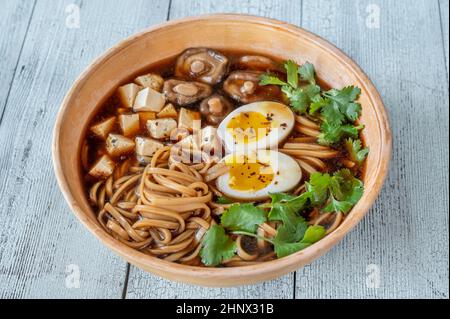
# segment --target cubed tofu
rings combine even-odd
[[[114,115],[92,126],[90,129],[95,135],[103,139],[106,139],[109,133],[113,130],[115,123],[116,119]]]
[[[122,135],[110,133],[107,138],[106,141],[106,149],[109,155],[113,157],[118,157],[125,154],[129,153],[134,150],[135,144],[133,140]]]
[[[181,128],[185,128],[189,130],[189,131],[193,131],[195,127],[196,130],[200,130],[201,126],[201,117],[200,113],[195,111],[189,110],[185,108],[181,108],[179,113],[178,122],[178,127]]]
[[[136,159],[138,163],[142,165],[146,165],[150,163],[152,158],[151,156],[136,155]]]
[[[123,135],[127,137],[134,136],[139,133],[140,128],[140,124],[139,115],[137,114],[122,114],[118,116],[118,121],[123,134]]]
[[[132,108],[135,102],[136,97],[138,93],[142,88],[142,87],[137,85],[134,83],[130,83],[125,85],[118,88],[117,93],[122,105],[127,108]]]
[[[220,157],[223,155],[222,152],[223,147],[220,139],[217,134],[217,129],[211,126],[206,126],[200,131],[199,142],[199,148],[210,155],[214,155],[218,157]]]
[[[151,120],[147,121],[147,128],[149,132],[151,137],[158,139],[166,138],[170,137],[170,134],[173,129],[177,128],[177,124],[176,120],[172,119],[154,119],[156,120]]]
[[[164,106],[166,101],[165,95],[161,93],[150,88],[145,88],[138,92],[136,98],[134,102],[133,111],[138,112],[145,111],[160,112]]]
[[[157,115],[158,118],[172,118],[176,119],[178,116],[178,114],[173,104],[170,103],[164,106],[164,107]]]
[[[128,108],[123,108],[121,107],[117,109],[117,113],[120,114],[130,114],[130,111],[132,111]]]
[[[153,156],[155,152],[164,147],[164,146],[165,145],[158,141],[151,139],[152,138],[142,137],[139,136],[135,138],[136,152],[136,154],[141,157],[149,157]],[[145,158],[142,159],[145,160]]]
[[[105,155],[101,156],[94,164],[88,173],[92,176],[99,179],[106,178],[110,176],[113,172],[115,167],[115,163],[114,162],[109,156],[105,154]]]
[[[200,148],[215,146],[218,143],[220,143],[220,140],[217,134],[217,130],[215,127],[211,126],[205,126],[200,132]]]
[[[156,91],[161,92],[164,83],[164,79],[159,75],[151,73],[137,77],[134,81],[134,82],[143,87],[148,87]]]
[[[144,128],[145,127],[148,120],[151,120],[156,119],[156,113],[154,112],[149,111],[147,112],[138,112],[140,122],[140,126]]]

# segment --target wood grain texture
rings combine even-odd
[[[447,81],[449,78],[449,0],[439,0],[441,26],[443,43],[445,51],[445,61],[447,69]]]
[[[168,1],[134,1],[132,6],[128,1],[115,1],[113,6],[110,1],[75,1],[80,7],[80,29],[66,28],[66,4],[73,2],[42,0],[37,2],[23,49],[0,130],[0,141],[2,148],[0,163],[0,230],[0,297],[7,298],[37,297],[94,298],[106,297],[121,298],[126,274],[126,263],[104,247],[84,229],[69,210],[55,182],[50,153],[51,136],[56,114],[63,97],[74,79],[93,58],[121,39],[138,30],[167,19]],[[70,264],[78,265],[80,273],[80,288],[66,289],[66,276],[74,274]]]
[[[380,15],[380,28],[369,29],[365,23],[373,1],[316,1],[304,0],[303,27],[328,39],[349,54],[367,73],[379,90],[390,115],[391,126],[393,131],[393,156],[389,175],[380,197],[363,222],[326,256],[307,267],[298,271],[296,297],[303,298],[448,298],[448,215],[449,209],[448,194],[448,130],[448,96],[444,58],[437,1],[416,1],[406,4],[402,1],[379,1]],[[380,287],[374,289],[366,285],[374,273],[371,264],[376,264],[380,271]]]
[[[35,1],[27,1],[14,0],[3,2],[0,12],[0,36],[0,55],[1,59],[0,68],[0,122],[1,122],[3,111],[10,91],[9,91],[21,52],[24,39],[28,30],[29,24],[33,11]]]
[[[279,279],[257,285],[232,288],[204,288],[166,281],[145,272],[131,265],[128,285],[127,298],[292,298],[294,291],[293,273]],[[295,24],[300,24],[301,12],[301,1],[297,1],[283,2],[274,0],[254,1],[241,1],[235,0],[231,1],[177,0],[173,0],[171,6],[169,15],[170,19],[174,19],[192,15],[226,12],[229,13],[240,13],[251,14],[276,18]],[[148,287],[158,287],[158,289],[148,289]]]
[[[353,298],[362,297],[389,298],[402,297],[448,298],[448,215],[449,211],[448,192],[448,0],[418,1],[411,2],[390,0],[376,1],[380,8],[381,22],[379,29],[366,29],[367,7],[372,1],[261,1],[194,1],[172,0],[170,18],[213,12],[238,12],[272,17],[302,26],[325,37],[349,54],[368,74],[378,88],[390,113],[394,139],[394,152],[389,177],[380,198],[363,222],[327,255],[297,272],[296,298]],[[31,19],[33,1],[11,1],[1,5],[0,26],[5,32],[0,33],[0,109],[4,104],[9,91],[9,98],[0,127],[0,257],[0,297],[60,297],[65,298],[88,297],[121,297],[126,275],[126,263],[101,245],[81,225],[69,211],[54,180],[50,157],[51,131],[59,104],[74,79],[93,58],[122,38],[149,25],[164,21],[167,16],[169,1],[153,1],[135,0],[132,5],[127,1],[75,1],[81,8],[81,29],[65,28],[66,5],[74,1],[38,1]],[[277,280],[253,286],[218,289],[201,288],[166,281],[131,267],[126,294],[127,298],[213,298],[290,297],[294,294],[292,274]],[[65,283],[69,264],[76,264],[80,270],[80,289],[67,289]],[[380,289],[367,288],[367,265],[373,263],[380,267]]]

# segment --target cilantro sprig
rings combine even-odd
[[[354,124],[361,114],[361,104],[356,101],[359,97],[361,91],[358,87],[348,86],[341,89],[333,89],[323,92],[316,82],[316,75],[314,67],[311,63],[307,62],[300,66],[290,59],[283,64],[286,71],[286,81],[281,80],[277,75],[269,74],[263,74],[260,79],[260,85],[278,85],[289,100],[292,110],[300,114],[306,114],[310,116],[315,117],[321,122],[320,129],[321,132],[318,138],[319,144],[331,146],[336,145],[344,139],[349,137],[354,140],[358,140],[359,132],[364,126]]]
[[[344,146],[347,151],[348,155],[350,159],[351,160],[360,166],[361,166],[364,160],[368,154],[370,149],[366,148],[362,148],[361,141],[358,139],[347,138],[344,143]]]
[[[364,191],[363,184],[360,180],[354,177],[349,169],[342,169],[331,175],[327,173],[313,173],[306,185],[306,191],[298,196],[282,193],[275,193],[270,195],[272,202],[268,205],[257,205],[250,203],[233,204],[222,215],[220,225],[213,225],[207,232],[202,241],[202,247],[200,255],[204,264],[210,266],[217,265],[232,257],[236,250],[236,244],[230,235],[226,233],[250,236],[266,240],[274,246],[274,250],[278,258],[284,257],[307,247],[324,237],[326,233],[325,227],[319,225],[310,226],[301,214],[305,209],[316,207],[322,212],[340,212],[346,214],[358,202]],[[277,235],[272,239],[259,236],[256,233],[258,226],[268,221],[273,221],[280,224],[277,228]]]
[[[200,255],[203,263],[207,266],[215,266],[220,264],[224,260],[231,258],[235,254],[236,248],[236,243],[226,234],[225,230],[222,226],[218,225],[212,225],[206,233],[203,239],[202,244],[203,246],[200,252]]]
[[[280,86],[283,93],[287,96],[290,101],[290,105],[293,110],[301,114],[306,112],[311,103],[320,97],[320,87],[316,84],[314,66],[310,63],[306,63],[300,67],[292,60],[288,60],[284,64],[287,76],[286,82],[280,79],[276,75],[270,74],[263,74],[260,79],[260,85],[276,85]],[[300,80],[304,82],[301,86]]]

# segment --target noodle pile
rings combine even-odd
[[[199,254],[202,247],[201,242],[207,230],[230,205],[213,202],[214,196],[223,196],[214,186],[215,179],[228,171],[228,166],[203,154],[201,163],[188,164],[175,160],[172,151],[175,146],[165,146],[156,152],[146,167],[139,166],[129,159],[117,166],[113,173],[108,179],[96,182],[90,189],[89,195],[91,202],[99,208],[98,220],[102,227],[116,239],[128,246],[149,255],[156,256],[165,260],[190,265],[202,265]],[[319,128],[316,123],[302,116],[297,116],[295,130],[302,137],[291,137],[280,151],[294,157],[306,175],[316,172],[326,171],[327,166],[323,159],[339,157],[339,151],[317,144]],[[236,238],[237,250],[235,256],[223,262],[223,266],[243,266],[275,259],[275,254],[269,243],[262,239],[250,239],[238,234]],[[310,225],[324,225],[329,233],[339,226],[345,216],[341,213],[322,213],[315,210],[310,214]],[[257,233],[260,237],[272,238],[276,236],[278,224],[274,222],[268,222],[259,226]],[[305,191],[305,185],[302,181],[292,193],[299,194]],[[250,250],[248,240],[253,240]],[[263,202],[260,207],[265,207]]]

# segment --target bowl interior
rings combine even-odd
[[[342,238],[344,234],[360,220],[373,202],[379,191],[385,174],[390,153],[390,135],[385,112],[381,101],[373,85],[352,61],[331,45],[319,38],[298,28],[276,21],[254,17],[230,15],[216,15],[177,21],[147,30],[128,39],[111,49],[90,66],[78,79],[64,100],[55,128],[54,147],[54,160],[57,177],[66,199],[80,220],[106,244],[131,262],[147,270],[172,279],[210,285],[230,285],[248,283],[276,277],[312,261],[331,247]],[[234,269],[222,269],[216,270],[170,264],[134,251],[127,247],[112,240],[98,225],[94,213],[89,204],[83,187],[79,156],[80,148],[84,133],[90,120],[105,100],[120,84],[143,71],[156,62],[176,55],[186,48],[199,46],[230,50],[244,50],[285,59],[293,59],[299,63],[310,62],[314,64],[319,78],[332,87],[342,87],[348,85],[358,85],[362,91],[360,99],[363,108],[360,120],[365,126],[363,137],[370,150],[366,165],[364,180],[366,191],[363,197],[336,232],[304,251],[259,267],[245,267],[247,272],[255,271],[255,276],[246,279]],[[206,275],[199,279],[199,272]]]

